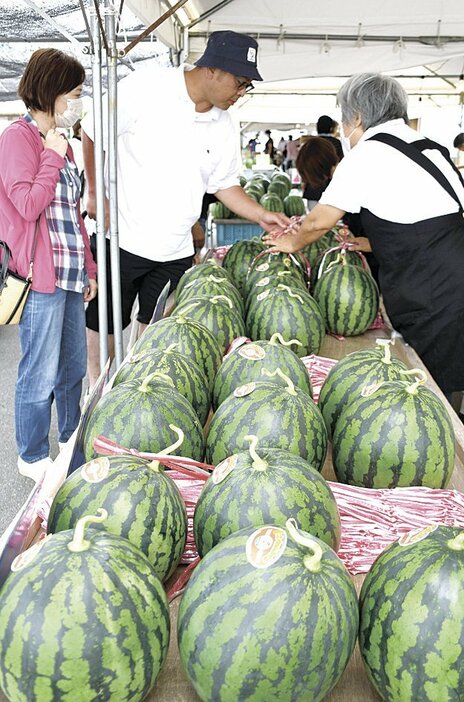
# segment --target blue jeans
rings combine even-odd
[[[16,439],[19,456],[29,464],[49,456],[49,435],[52,403],[55,399],[58,419],[59,442],[65,442],[70,438],[80,419],[80,399],[87,358],[83,294],[56,288],[53,294],[30,291],[19,327],[22,356],[19,364],[15,403]]]

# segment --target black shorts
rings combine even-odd
[[[139,300],[139,311],[136,319],[141,323],[146,324],[150,322],[159,295],[167,282],[171,282],[170,293],[174,290],[185,271],[192,266],[193,257],[189,256],[185,258],[164,262],[159,262],[144,258],[120,249],[121,298],[122,304],[122,323],[124,329],[130,324],[132,308],[138,294]],[[108,326],[108,333],[114,334],[112,307],[109,240],[107,238],[106,243]],[[86,316],[86,327],[92,330],[99,331],[98,316],[98,295],[87,305]],[[96,260],[96,247],[95,236],[91,236],[91,249]]]

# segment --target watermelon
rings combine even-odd
[[[262,181],[256,180],[252,182],[251,182],[245,186],[244,190],[248,193],[251,191],[256,193],[259,197],[260,199],[266,192],[266,188],[263,183]]]
[[[197,566],[187,586],[180,605],[178,620],[178,641],[180,656],[185,671],[201,700],[219,702],[319,702],[325,698],[342,674],[354,649],[358,625],[358,606],[355,588],[347,571],[332,549],[319,539],[297,529],[291,519],[285,528],[274,525],[246,528],[229,536],[213,548]]]
[[[257,255],[251,263],[247,272],[245,287],[245,297],[247,294],[251,285],[265,275],[272,275],[278,271],[289,271],[293,272],[296,278],[305,282],[307,281],[305,261],[299,255],[276,252],[264,251]]]
[[[250,434],[257,435],[263,447],[284,449],[305,459],[318,470],[322,469],[327,449],[327,433],[321,413],[307,392],[295,387],[290,379],[286,376],[287,388],[270,381],[274,375],[285,376],[279,368],[273,374],[264,369],[265,374],[271,376],[269,381],[253,382],[237,388],[220,406],[211,421],[207,438],[207,462],[215,465],[234,453],[246,450],[248,446],[245,436]]]
[[[120,384],[101,397],[90,416],[84,432],[84,454],[87,461],[97,456],[93,446],[93,440],[100,434],[126,448],[134,448],[142,452],[157,453],[172,442],[172,425],[180,428],[186,434],[181,448],[176,449],[175,455],[187,456],[201,462],[204,451],[204,438],[201,424],[191,404],[175,388],[171,379],[156,372],[141,381],[137,380]]]
[[[280,170],[277,170],[272,174],[271,178],[271,182],[277,181],[280,180],[286,182],[291,182],[290,176],[285,172]]]
[[[65,531],[40,541],[14,561],[10,574],[0,593],[0,685],[10,702],[87,702],[98,700],[112,702],[142,702],[153,686],[167,655],[170,628],[168,604],[162,584],[148,560],[136,547],[124,538],[85,526],[105,516],[103,509],[100,517],[84,517],[73,531]]]
[[[261,192],[257,189],[252,187],[248,187],[250,188],[245,189],[246,194],[257,202],[259,203],[260,200],[262,196]]]
[[[199,323],[179,316],[175,318],[168,318],[160,320],[154,324],[147,327],[142,335],[135,344],[132,351],[134,355],[143,352],[165,350],[174,343],[178,352],[194,360],[204,373],[211,388],[216,373],[222,361],[222,355],[220,347],[213,335],[205,326]]]
[[[289,348],[290,342],[286,342],[280,334],[275,333],[269,341],[259,341],[242,345],[226,356],[216,376],[213,388],[213,408],[215,409],[239,386],[255,381],[261,381],[266,379],[262,372],[264,368],[272,372],[279,367],[283,369],[285,373],[297,387],[312,396],[312,390],[310,378],[307,370],[300,358]],[[273,376],[273,381],[286,387],[287,381],[279,376]],[[292,340],[295,345],[301,342]]]
[[[219,276],[213,274],[196,280],[189,281],[182,289],[180,293],[176,297],[176,304],[179,306],[194,297],[224,295],[230,298],[237,310],[243,315],[244,311],[244,304],[240,293],[233,283]]]
[[[241,175],[239,177],[239,182],[241,187],[243,188],[247,183],[247,179],[245,176]]]
[[[247,273],[249,267],[254,258],[266,248],[259,239],[254,239],[250,240],[243,240],[235,242],[226,254],[223,260],[223,267],[229,274],[236,287],[242,292]]]
[[[187,520],[184,502],[176,484],[159,466],[159,461],[151,462],[134,456],[124,455],[114,455],[96,458],[71,474],[60,487],[53,501],[48,520],[48,533],[60,532],[75,527],[79,519],[87,514],[92,514],[100,507],[105,508],[110,516],[101,525],[101,529],[126,538],[146,555],[160,579],[165,580],[170,576],[180,561],[185,546],[187,534]]]
[[[210,210],[214,219],[229,219],[233,216],[233,212],[222,203],[218,201],[210,205]]]
[[[298,195],[289,194],[285,197],[283,202],[284,206],[284,211],[286,215],[290,217],[295,216],[302,216],[306,214],[306,208],[305,203],[302,197]]]
[[[293,269],[287,270],[280,270],[276,269],[268,275],[262,273],[258,273],[247,281],[246,289],[247,293],[245,299],[245,313],[247,314],[251,305],[258,295],[266,290],[270,290],[279,286],[283,285],[291,289],[295,294],[299,291],[308,292],[307,284],[304,281]]]
[[[376,339],[377,348],[357,351],[349,354],[338,362],[329,372],[322,386],[319,397],[318,405],[323,415],[330,438],[333,434],[335,425],[344,407],[348,405],[352,399],[360,396],[362,389],[366,386],[389,380],[403,379],[402,371],[407,370],[406,365],[399,359],[391,354],[390,348],[391,342],[386,339]]]
[[[142,380],[148,375],[156,371],[171,378],[175,387],[192,405],[202,425],[206,422],[210,410],[211,396],[207,379],[204,372],[194,360],[176,350],[178,344],[172,344],[163,351],[146,351],[130,356],[119,368],[113,380],[113,387],[123,382],[134,380]]]
[[[268,192],[261,198],[260,203],[264,209],[274,212],[284,212],[283,198],[276,193],[268,190]]]
[[[379,303],[379,293],[375,282],[370,273],[354,265],[340,263],[327,270],[316,284],[313,295],[323,314],[327,329],[330,333],[347,336],[354,336],[364,333],[372,324],[377,314]]]
[[[198,279],[212,275],[216,278],[224,278],[228,282],[232,282],[229,275],[225,269],[217,263],[216,259],[211,258],[206,260],[202,263],[194,266],[186,271],[182,276],[177,285],[175,293],[177,299],[180,295],[182,290],[186,284]]]
[[[325,333],[324,320],[318,305],[311,295],[305,291],[279,284],[275,287],[268,288],[251,298],[247,312],[246,323],[248,335],[252,340],[270,339],[275,332],[281,333],[285,340],[296,339],[300,342],[302,346],[292,345],[292,350],[300,356],[319,352]]]
[[[290,181],[286,180],[277,179],[273,179],[270,184],[267,191],[268,194],[277,194],[282,201],[289,195],[291,189],[291,185]]]
[[[263,186],[266,193],[271,181],[263,174],[261,174],[257,173],[259,174],[254,175],[249,182],[250,186],[252,184],[258,183]]]
[[[444,488],[450,480],[454,466],[454,433],[450,417],[442,402],[432,391],[422,385],[428,377],[422,370],[414,369],[410,371],[403,371],[403,375],[414,374],[417,379],[413,384],[410,380],[387,381],[365,389],[357,399],[353,398],[341,413],[335,426],[333,437],[333,464],[339,482],[372,488],[387,488],[417,486]]]
[[[464,531],[456,527],[433,525],[406,534],[382,553],[372,567],[363,584],[360,599],[360,650],[369,678],[383,699],[389,702],[459,702],[463,699],[464,679]]]
[[[239,311],[234,306],[230,298],[225,295],[216,295],[212,297],[201,296],[190,298],[174,310],[173,317],[180,315],[186,318],[197,321],[203,324],[212,332],[224,354],[229,347],[232,341],[237,337],[244,336],[246,332],[244,320]]]
[[[321,254],[327,250],[336,246],[340,243],[339,227],[334,227],[317,240],[304,247],[301,252],[308,260],[310,262],[311,268],[315,266]]]
[[[354,265],[364,269],[365,265],[365,259],[361,252],[337,248],[331,248],[320,254],[311,271],[311,286],[313,290],[320,277],[330,268],[332,262],[337,262],[344,258],[347,264]]]
[[[339,515],[335,499],[327,482],[307,461],[286,451],[278,449],[262,449],[257,453],[258,437],[244,437],[251,442],[249,450],[232,455],[219,464],[204,486],[196,506],[193,523],[195,539],[199,554],[203,556],[221,540],[230,534],[246,527],[272,523],[284,526],[290,516],[294,517],[302,529],[316,536],[336,550],[339,546],[341,529]]]

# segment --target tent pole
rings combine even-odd
[[[110,231],[110,253],[112,277],[112,300],[116,369],[120,366],[124,358],[123,345],[122,316],[120,280],[119,249],[118,213],[117,172],[117,54],[115,25],[116,9],[110,0],[105,0],[105,27],[108,45],[108,172]]]
[[[103,120],[102,87],[102,58],[100,30],[95,11],[91,9],[91,27],[93,39],[92,70],[93,97],[94,140],[95,162],[96,194],[96,236],[98,267],[98,281],[99,287],[103,294],[98,294],[99,334],[100,368],[104,369],[108,356],[108,331],[107,298],[105,293],[107,282],[106,257],[105,212],[104,165]]]

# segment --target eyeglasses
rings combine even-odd
[[[243,90],[247,93],[251,92],[254,88],[255,87],[253,83],[249,82],[246,80],[239,80],[235,77],[237,93]]]

